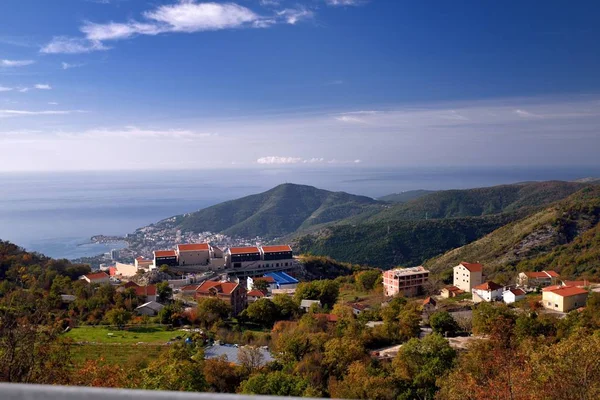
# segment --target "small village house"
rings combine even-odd
[[[266,293],[262,291],[255,289],[254,289],[247,292],[247,299],[248,303],[252,303],[258,300],[266,297]]]
[[[91,284],[108,284],[110,281],[110,276],[104,272],[98,272],[96,273],[92,273],[81,276],[80,279],[84,280],[87,282]]]
[[[156,285],[149,285],[145,286],[132,286],[137,296],[140,297],[144,298],[146,302],[156,301],[157,299],[157,290]]]
[[[442,288],[440,293],[441,297],[446,298],[452,298],[460,295],[465,293],[465,291],[455,286],[449,286]]]
[[[561,286],[559,287],[549,287],[544,289],[542,293],[542,303],[545,309],[563,312],[568,312],[576,309],[585,306],[589,292],[584,288],[572,286]]]
[[[313,305],[315,305],[319,307],[321,307],[322,303],[318,300],[312,300],[304,299],[306,300],[301,300],[300,308],[304,311],[307,312],[310,310]]]
[[[507,304],[511,304],[516,302],[525,298],[526,294],[522,289],[516,288],[512,288],[514,289],[509,289],[503,292],[502,297],[503,297],[503,301]]]
[[[247,279],[246,286],[248,290],[253,290],[255,282],[259,282],[262,281],[266,282],[267,286],[267,292],[271,294],[272,290],[277,288],[277,283],[276,283],[274,278],[269,276],[265,276],[263,277],[247,277]]]
[[[520,272],[517,278],[517,284],[522,287],[529,287],[533,288],[540,287],[545,287],[556,284],[560,275],[554,271],[544,271],[534,272],[530,271],[528,272]]]
[[[149,301],[137,307],[136,308],[135,310],[138,315],[155,316],[157,315],[164,306],[161,304],[154,301]]]
[[[453,285],[462,290],[470,293],[474,287],[482,284],[483,280],[483,266],[479,263],[469,263],[464,261],[453,268]]]
[[[488,302],[502,300],[503,290],[504,292],[504,287],[492,281],[487,282],[472,288],[473,300],[474,303],[478,303],[484,301]]]
[[[235,317],[247,307],[247,291],[241,284],[233,282],[221,281],[212,281],[208,280],[201,283],[196,290],[195,297],[199,300],[208,297],[214,297],[222,300],[231,305],[232,313]]]

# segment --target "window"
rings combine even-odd
[[[558,308],[558,304],[555,304],[555,308]]]

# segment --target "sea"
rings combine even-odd
[[[376,198],[388,194],[419,189],[439,190],[472,188],[519,182],[547,180],[572,180],[589,177],[600,177],[600,167],[460,167],[368,168],[359,166],[319,168],[281,167],[218,170],[148,171],[0,173],[0,239],[10,241],[32,251],[36,251],[55,258],[73,259],[101,254],[123,245],[117,244],[90,244],[90,237],[97,234],[112,235],[124,235],[138,228],[174,215],[191,212],[225,201],[264,191],[283,183],[306,184],[329,190],[347,192]]]

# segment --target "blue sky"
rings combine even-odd
[[[407,2],[394,0],[245,0],[218,2],[163,0],[4,0],[0,8],[0,153],[0,171],[30,170],[165,169],[290,166],[343,166],[597,164],[597,150],[600,146],[600,52],[596,49],[600,38],[600,2],[506,1]]]

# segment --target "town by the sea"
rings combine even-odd
[[[90,243],[90,237],[94,235],[124,235],[138,228],[171,216],[194,211],[221,202],[264,191],[282,183],[306,184],[323,189],[346,192],[374,197],[416,189],[440,190],[447,189],[461,189],[527,181],[552,180],[570,180],[600,176],[600,167],[507,167],[503,168],[479,167],[446,167],[375,169],[358,166],[348,167],[333,166],[328,168],[273,167],[269,168],[181,171],[46,173],[0,173],[0,239],[11,241],[29,250],[39,252],[51,257],[73,259],[97,255],[123,246],[123,243]]]

